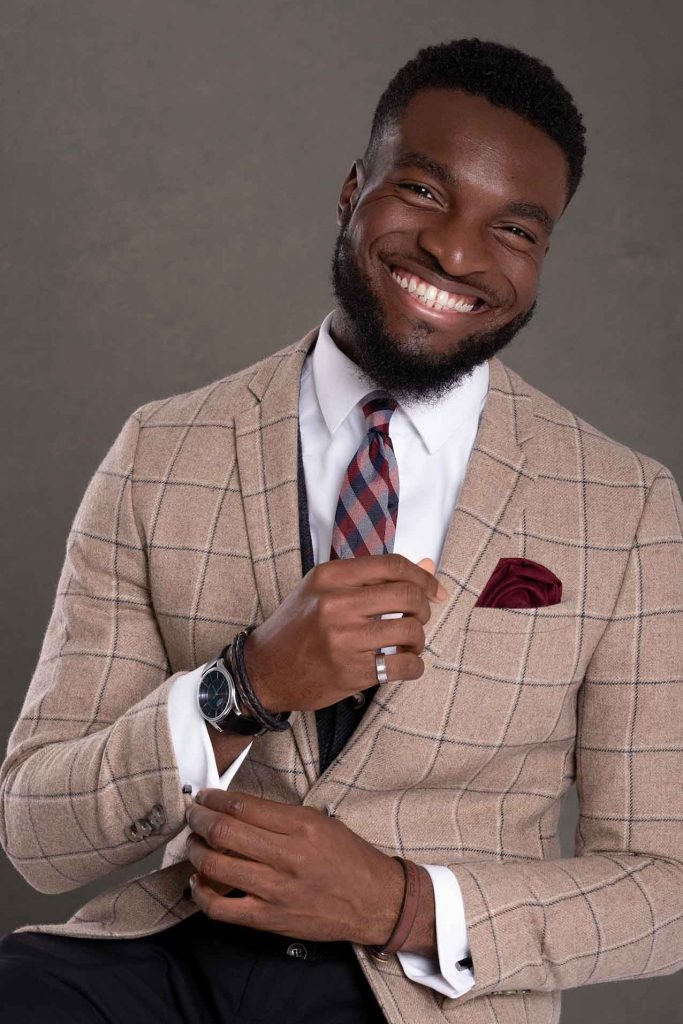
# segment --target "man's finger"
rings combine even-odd
[[[196,802],[202,806],[227,814],[236,819],[269,831],[286,835],[295,830],[297,818],[307,810],[297,805],[285,804],[231,790],[226,791],[215,788],[206,788],[197,793]]]
[[[410,681],[418,679],[424,674],[424,663],[421,657],[414,652],[402,649],[395,653],[385,655],[385,663],[387,675],[387,683],[399,681]],[[367,672],[368,688],[372,685],[377,683],[377,677],[375,655],[366,655],[368,668]]]
[[[332,571],[335,574],[330,586],[358,586],[386,582],[409,581],[421,587],[430,599],[442,602],[448,598],[448,593],[432,572],[404,556],[397,553],[380,555],[358,556],[354,558],[336,560],[318,564],[316,568],[321,570],[320,574],[322,579]],[[340,577],[340,573],[345,578],[343,583]],[[326,566],[335,567],[330,570]]]
[[[220,895],[199,875],[193,875],[190,880],[192,899],[200,909],[211,919],[228,923],[234,923],[261,930],[270,930],[268,918],[269,909],[267,903],[255,896],[251,895],[233,899]]]
[[[282,834],[252,824],[224,811],[219,811],[203,804],[195,803],[188,807],[185,817],[192,833],[200,836],[214,849],[221,851],[226,850],[254,861],[280,866],[282,862],[283,845]]]
[[[236,888],[248,893],[264,898],[278,886],[279,874],[270,866],[216,851],[208,846],[202,838],[194,834],[188,840],[187,854],[188,859],[202,876],[211,882]]]

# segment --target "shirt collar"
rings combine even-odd
[[[334,310],[323,319],[312,355],[312,373],[315,390],[322,414],[330,434],[334,434],[354,408],[370,392],[379,386],[338,348],[328,331]],[[477,366],[470,374],[435,402],[422,402],[413,400],[400,404],[396,411],[402,410],[419,435],[430,453],[434,452],[468,420],[476,417],[477,424],[488,391],[489,381],[489,367],[486,361]]]

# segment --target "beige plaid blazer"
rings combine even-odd
[[[671,974],[683,957],[683,816],[681,706],[683,550],[681,497],[670,472],[657,462],[615,442],[536,389],[494,357],[490,364],[490,388],[457,507],[452,514],[437,574],[451,598],[431,611],[421,680],[384,684],[339,757],[319,776],[315,714],[296,712],[291,730],[256,738],[232,785],[237,789],[287,803],[330,807],[350,828],[387,853],[449,866],[463,890],[476,985],[456,1001],[407,979],[396,957],[381,965],[353,947],[387,1019],[395,1024],[550,1024],[559,1020],[560,989],[594,983]],[[0,838],[10,861],[33,887],[48,894],[72,890],[164,847],[162,867],[95,896],[64,924],[27,925],[19,929],[98,938],[143,936],[172,926],[197,910],[184,892],[192,868],[184,858],[186,806],[169,730],[166,699],[174,676],[209,660],[239,628],[268,617],[301,578],[297,488],[298,392],[301,366],[318,333],[315,328],[300,341],[202,389],[145,404],[131,415],[88,486],[68,538],[65,560],[40,656],[0,771]],[[500,556],[525,556],[547,565],[564,582],[562,603],[534,610],[473,608]],[[574,857],[561,859],[557,831],[561,799],[575,780],[581,802]]]

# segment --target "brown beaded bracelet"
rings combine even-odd
[[[400,861],[404,871],[405,885],[402,904],[398,919],[389,940],[383,947],[375,946],[369,946],[370,955],[379,962],[385,962],[402,947],[408,937],[414,923],[419,905],[421,886],[421,878],[418,866],[412,861],[397,856],[393,858]]]

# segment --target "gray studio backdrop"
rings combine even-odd
[[[680,69],[681,14],[679,4],[495,2],[276,2],[237,3],[217,0],[4,0],[0,12],[2,147],[2,349],[3,613],[0,708],[3,747],[27,689],[50,612],[69,528],[87,482],[129,413],[144,402],[201,386],[298,339],[333,307],[328,281],[338,190],[350,163],[363,150],[374,105],[391,74],[422,45],[471,34],[515,45],[547,61],[574,95],[587,121],[589,149],[585,178],[554,236],[535,319],[502,355],[524,377],[611,436],[663,462],[683,484],[681,413],[681,183],[683,96]],[[680,1012],[681,974],[659,979],[589,987],[565,993],[562,1024],[674,1024]],[[63,920],[94,894],[123,878],[157,866],[160,854],[70,894],[47,896],[33,891],[0,854],[1,933],[27,923]],[[575,812],[573,798],[563,814],[563,849],[571,855]]]

